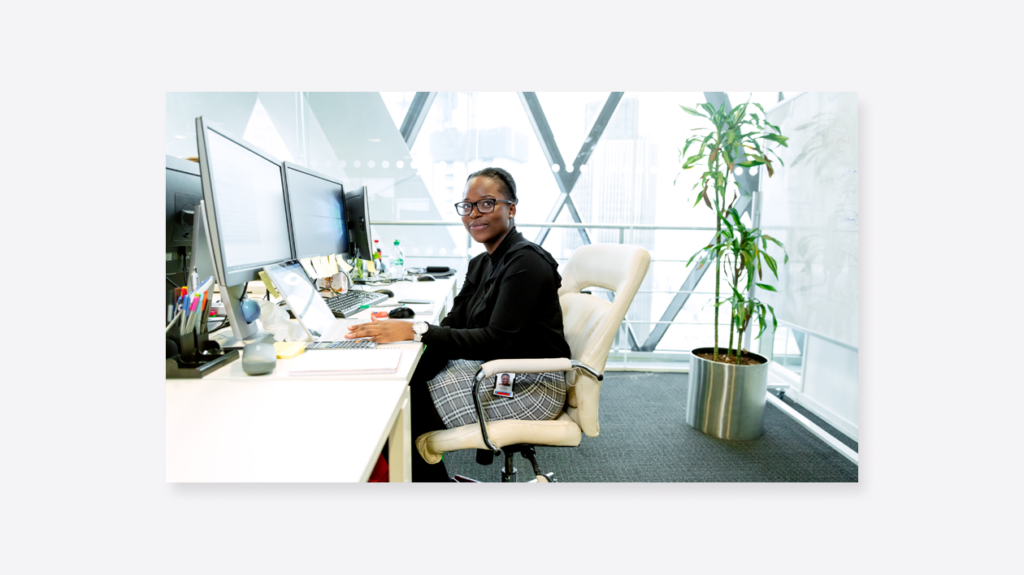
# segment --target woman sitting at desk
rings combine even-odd
[[[395,320],[384,320],[350,327],[348,338],[370,337],[378,343],[419,340],[427,346],[410,383],[412,439],[429,431],[468,425],[477,421],[471,390],[474,376],[483,362],[496,359],[537,358],[569,358],[571,352],[564,338],[562,316],[557,292],[561,281],[554,258],[541,247],[525,239],[514,227],[517,200],[515,182],[509,173],[499,168],[486,168],[468,176],[464,200],[455,205],[469,234],[488,251],[470,260],[464,284],[449,313],[438,326]],[[495,396],[493,378],[482,382],[480,394],[487,420],[517,419],[554,420],[562,410],[566,395],[566,383],[562,372],[539,374],[521,374],[515,377],[512,397]],[[443,463],[428,465],[413,447],[413,481],[450,481]]]

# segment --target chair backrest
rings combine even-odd
[[[591,244],[576,249],[562,272],[562,283],[558,292],[563,316],[564,332],[573,358],[603,373],[614,337],[648,270],[651,255],[640,246],[613,244]],[[585,372],[579,372],[569,376],[568,406],[566,411],[586,435],[593,437],[599,434],[598,414],[600,382]],[[615,295],[611,302],[596,296],[579,292],[589,287],[601,287],[612,291]]]

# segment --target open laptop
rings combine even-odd
[[[327,304],[317,291],[298,261],[287,261],[282,263],[268,265],[264,269],[271,279],[275,287],[285,300],[302,327],[314,342],[354,342],[359,340],[347,340],[343,337],[348,331],[348,326],[367,322],[363,320],[343,319],[335,317]],[[362,341],[361,347],[371,347],[376,344],[370,341]]]

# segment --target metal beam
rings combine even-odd
[[[437,92],[417,92],[408,110],[400,128],[400,132],[410,151],[420,130],[432,103],[436,96]]]
[[[546,221],[555,222],[564,205],[568,205],[570,214],[575,222],[582,223],[570,195],[581,173],[581,168],[588,160],[622,97],[623,92],[611,92],[574,161],[572,172],[567,171],[566,166],[536,94],[532,92],[521,92],[519,95],[543,150],[549,166],[559,165],[559,172],[552,172],[560,189],[560,193]],[[535,243],[541,245],[551,231],[547,228],[542,228],[535,239]],[[581,229],[581,234],[584,244],[590,244],[589,234]]]
[[[713,266],[709,265],[692,269],[689,274],[661,317],[661,322],[670,322],[674,320],[689,298],[690,292],[695,291],[705,272]],[[750,192],[757,190],[758,176],[751,176],[748,170],[743,170],[743,174],[734,177],[740,185],[747,193],[740,195],[735,206],[738,212],[742,214],[750,209],[753,202]],[[658,323],[651,332],[641,349],[643,351],[653,351],[667,331],[669,324]],[[730,112],[732,108],[727,95],[723,92],[705,92],[705,99],[716,109],[724,103],[726,112]],[[712,236],[709,243],[714,242],[716,237]]]
[[[557,218],[562,206],[569,201],[569,194],[572,187],[567,187],[567,183],[564,177],[564,163],[550,126],[547,121],[536,93],[532,92],[518,92],[529,120],[537,136],[549,169],[554,165],[558,165],[560,170],[552,173],[561,192],[549,217],[549,221],[555,221],[551,217]],[[585,229],[580,228],[579,233],[585,246],[591,243],[589,235]],[[546,227],[539,233],[535,243],[541,245],[547,235]],[[571,209],[570,213],[576,222],[582,223],[575,209]]]
[[[581,173],[580,168],[585,165],[597,143],[600,139],[624,93],[620,92],[612,92],[610,94],[582,146],[573,163],[573,171],[565,174],[568,190],[572,190]]]

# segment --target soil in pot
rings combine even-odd
[[[724,349],[721,348],[716,360],[712,352],[706,352],[694,353],[699,357],[706,360],[722,363],[737,365],[758,365],[766,362],[759,357],[750,355],[743,351],[738,359],[733,354],[726,355]]]

